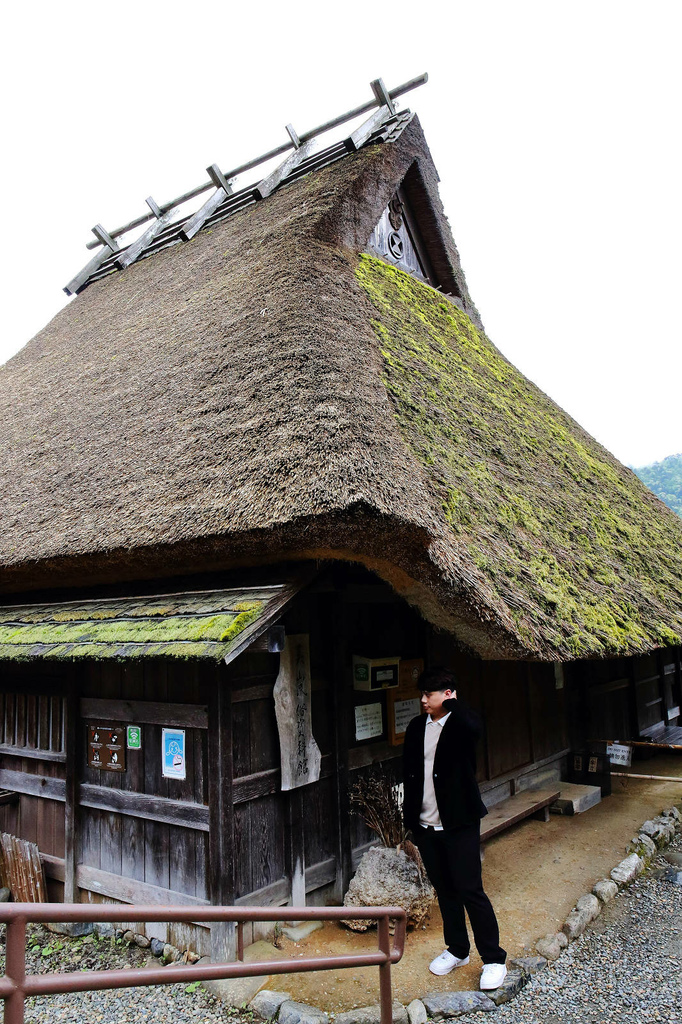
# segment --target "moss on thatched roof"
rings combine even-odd
[[[435,624],[449,630],[480,656],[553,659],[639,652],[678,641],[682,628],[682,524],[625,469],[506,361],[482,334],[437,192],[437,176],[416,118],[395,142],[371,147],[296,181],[257,204],[179,244],[89,286],[0,372],[0,589],[12,592],[205,572],[288,560],[343,559],[361,562],[377,572]],[[360,256],[381,213],[401,183],[419,223],[430,264],[460,297],[458,304],[379,261]]]
[[[432,289],[378,259],[363,255],[356,274],[377,311],[375,326],[384,362],[384,378],[404,440],[429,476],[461,559],[470,565],[472,590],[502,617],[528,647],[569,657],[593,657],[682,642],[682,530],[628,469],[624,468],[499,353],[470,319]]]

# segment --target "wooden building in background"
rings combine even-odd
[[[235,903],[284,905],[339,900],[370,837],[348,807],[352,779],[375,764],[399,763],[402,731],[416,707],[415,680],[422,666],[447,665],[457,671],[460,694],[484,715],[478,778],[488,805],[564,773],[567,751],[591,738],[617,738],[678,725],[682,620],[682,526],[675,515],[504,358],[484,335],[438,195],[436,173],[418,121],[378,91],[381,106],[345,140],[318,151],[300,145],[274,173],[237,191],[212,167],[214,190],[200,210],[185,218],[157,208],[142,236],[125,247],[99,228],[102,248],[69,287],[78,297],[0,371],[0,744],[1,828],[38,843],[53,899],[188,904]],[[168,928],[171,942],[210,951],[209,933],[200,926]]]

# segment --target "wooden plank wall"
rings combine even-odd
[[[279,667],[278,655],[247,652],[228,668],[232,703],[234,785],[234,890],[237,901],[281,905],[289,901],[293,861],[296,852],[302,853],[306,869],[307,902],[323,901],[335,876],[336,823],[335,802],[330,753],[330,668],[328,659],[324,659],[320,633],[308,617],[313,612],[308,608],[301,608],[287,616],[287,632],[311,632],[312,716],[314,734],[323,754],[322,778],[317,782],[290,793],[280,791],[280,751],[272,694]],[[271,925],[244,928],[247,942],[271,930]]]
[[[279,782],[279,748],[272,693],[278,667],[278,656],[263,654],[244,654],[236,663],[230,675],[232,694],[233,750],[235,798],[234,817],[235,857],[235,896],[239,898],[284,878],[286,870],[285,855],[285,806],[281,794],[275,791]]]
[[[161,766],[162,725],[175,726],[174,705],[202,704],[207,698],[208,678],[197,662],[156,661],[92,662],[84,667],[81,690],[83,697],[106,701],[138,701],[158,706],[159,724],[142,723],[142,750],[127,750],[127,770],[119,774],[90,768],[82,757],[81,782],[111,790],[110,799],[114,800],[117,792],[143,794],[208,808],[207,756],[207,728],[185,728],[187,775],[185,780],[163,778]],[[78,864],[202,900],[208,900],[207,882],[208,831],[104,809],[80,806]],[[150,925],[151,933],[182,948],[189,944],[201,944],[203,938],[192,926],[176,925]],[[87,724],[107,725],[108,721],[87,716],[80,719],[84,746]],[[126,718],[109,719],[112,724],[126,724]],[[133,712],[128,724],[136,724]]]
[[[637,739],[641,737],[653,737],[655,733],[670,725],[675,726],[681,721],[679,713],[682,696],[680,685],[680,651],[671,648],[646,656],[598,661],[577,662],[566,666],[566,676],[570,683],[574,745],[589,739]]]

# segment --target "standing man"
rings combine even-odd
[[[487,812],[476,781],[476,744],[482,729],[480,717],[457,700],[455,676],[446,669],[432,668],[421,674],[419,681],[423,714],[409,722],[404,741],[404,820],[419,849],[428,875],[436,891],[443,920],[446,949],[430,963],[429,968],[434,975],[444,975],[469,962],[469,945],[465,916],[466,909],[473,931],[475,944],[484,964],[480,985],[482,990],[493,990],[501,985],[506,975],[506,953],[499,943],[499,930],[494,911],[482,885],[480,849],[480,820]]]

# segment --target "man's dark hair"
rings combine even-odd
[[[418,689],[422,692],[442,692],[449,689],[452,690],[456,689],[457,682],[456,677],[453,672],[443,667],[434,667],[425,670],[420,676],[418,680]]]

